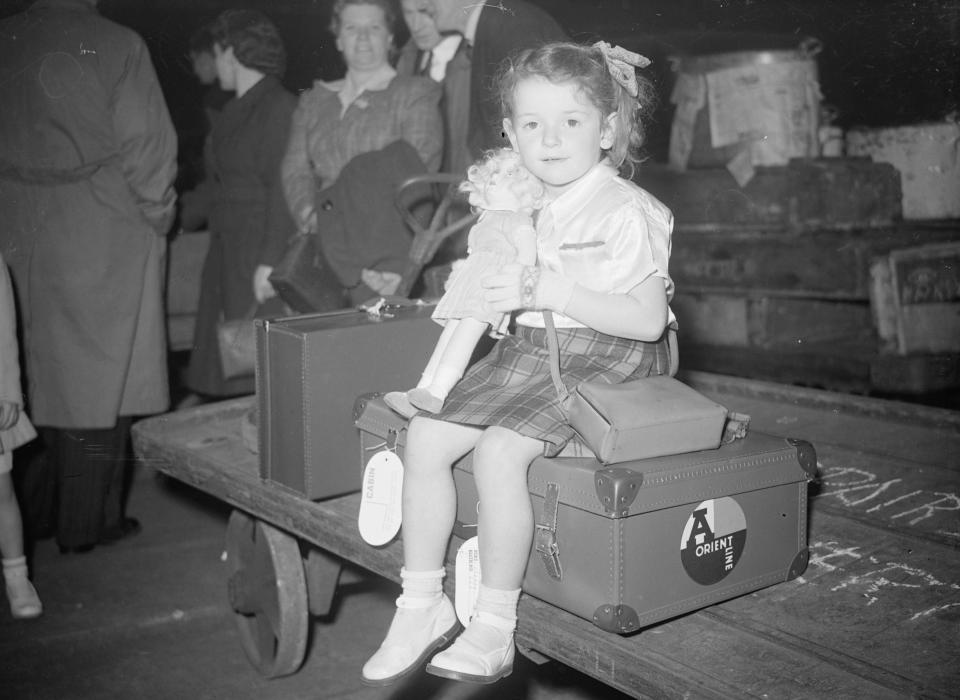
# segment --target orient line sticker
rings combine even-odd
[[[681,561],[688,575],[699,584],[712,585],[722,580],[734,569],[744,549],[747,533],[745,516],[739,504],[729,496],[705,501],[694,508],[684,527],[681,543]]]

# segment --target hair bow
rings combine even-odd
[[[613,79],[626,90],[631,97],[638,97],[638,86],[634,68],[643,68],[650,65],[651,61],[642,55],[627,50],[619,46],[611,46],[608,42],[598,41],[593,46],[601,51],[606,63],[609,72]]]

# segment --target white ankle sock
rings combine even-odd
[[[26,578],[28,574],[25,555],[14,558],[6,558],[2,559],[2,565],[5,581],[9,582],[16,579]]]
[[[437,570],[419,571],[409,571],[405,568],[401,568],[401,575],[403,592],[397,603],[398,607],[407,608],[427,608],[439,603],[443,596],[442,581],[446,571],[442,568]]]
[[[517,607],[521,589],[507,590],[490,588],[481,583],[479,587],[476,609],[477,613],[483,612],[496,616],[516,625],[517,616]]]

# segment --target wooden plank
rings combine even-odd
[[[869,301],[870,295],[870,266],[873,260],[895,249],[930,243],[960,242],[960,225],[956,222],[910,222],[894,226],[874,228],[827,229],[799,232],[779,229],[721,226],[686,227],[678,226],[674,232],[671,259],[671,274],[680,293],[700,292],[752,294],[758,296],[792,296],[810,298]]]
[[[682,372],[683,379],[702,392],[728,407],[751,415],[751,427],[772,434],[808,438],[821,450],[827,444],[863,450],[869,445],[869,452],[909,463],[945,467],[955,471],[960,470],[960,412],[889,400],[882,400],[783,384],[703,372]]]
[[[862,158],[794,159],[784,166],[757,167],[754,177],[742,187],[725,167],[696,167],[684,171],[649,163],[638,169],[635,178],[638,183],[660,199],[674,211],[678,225],[719,223],[794,227],[872,225],[888,224],[901,218],[901,197],[900,174],[893,166]]]
[[[773,351],[750,347],[733,347],[715,344],[681,343],[681,367],[705,372],[756,378],[777,383],[802,385],[842,392],[865,394],[871,391],[871,360],[876,355],[861,348],[857,351],[846,347],[838,348],[832,344],[822,345],[801,345],[797,348],[783,348]]]

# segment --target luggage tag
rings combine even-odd
[[[402,499],[403,465],[400,456],[388,447],[376,453],[368,460],[364,470],[362,481],[361,501],[358,516],[358,529],[363,540],[373,546],[381,546],[391,541],[399,531],[402,517]]]
[[[481,573],[478,540],[478,536],[472,536],[465,541],[458,550],[455,560],[455,610],[458,618],[462,625],[467,626],[475,613],[477,600],[481,578]],[[479,513],[479,502],[477,508]]]

